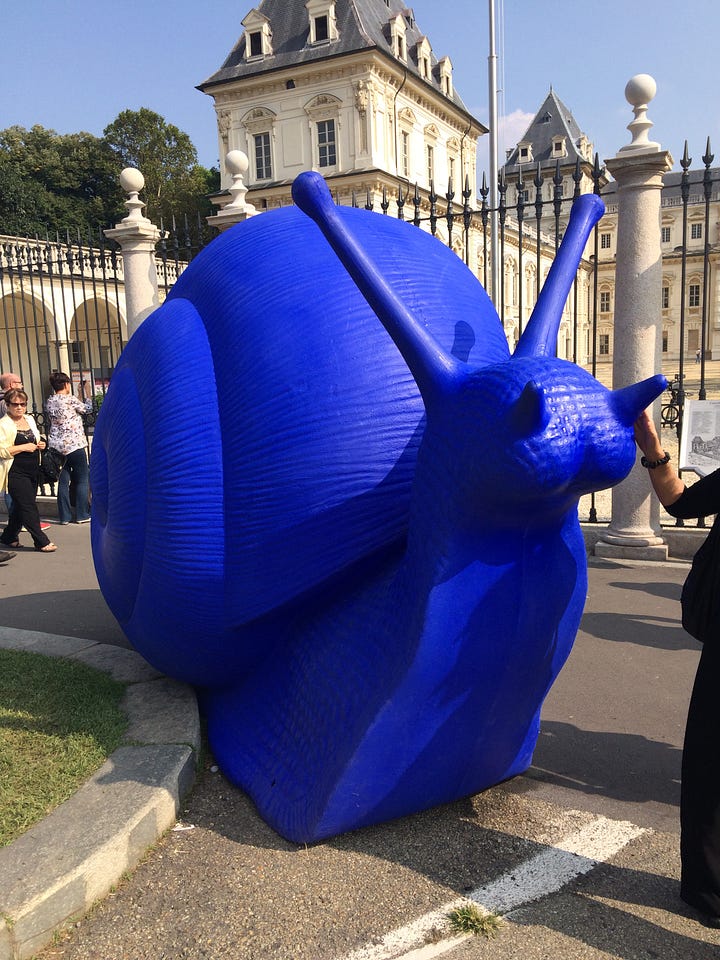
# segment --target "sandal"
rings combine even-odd
[[[35,550],[39,552],[43,552],[48,553],[57,551],[57,547],[54,543],[50,542],[44,546],[40,547],[36,546]]]
[[[0,540],[0,547],[20,548],[19,539],[9,543],[6,543]]]

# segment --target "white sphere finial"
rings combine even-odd
[[[122,170],[119,177],[120,183],[124,191],[128,193],[139,193],[143,188],[145,184],[144,176],[137,168],[129,167]]]
[[[656,96],[657,86],[653,77],[647,74],[637,74],[628,81],[625,88],[625,96],[627,100],[633,107],[634,119],[626,128],[632,133],[632,142],[621,148],[620,152],[635,151],[656,152],[661,149],[660,144],[648,140],[648,131],[654,125],[647,117],[648,103]]]
[[[129,198],[124,204],[128,211],[128,215],[125,217],[123,222],[134,221],[144,221],[145,219],[142,214],[142,210],[145,205],[139,198],[138,194],[145,184],[145,178],[137,168],[129,167],[122,170],[119,177],[120,184],[124,191],[129,194]]]
[[[232,183],[228,190],[231,196],[231,201],[221,209],[224,215],[240,213],[251,215],[255,212],[254,206],[245,202],[247,188],[243,182],[243,176],[249,168],[249,161],[247,156],[242,150],[231,150],[225,156],[226,169],[232,175]]]
[[[228,172],[232,175],[238,175],[242,176],[247,172],[249,165],[249,161],[247,156],[242,150],[231,150],[226,155],[225,159]]]
[[[625,96],[627,100],[633,107],[646,106],[655,97],[657,90],[657,85],[653,77],[647,74],[638,74],[631,78],[628,82],[625,88]]]

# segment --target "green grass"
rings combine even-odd
[[[495,936],[503,921],[499,915],[484,911],[474,903],[467,903],[452,910],[448,915],[448,919],[453,930],[459,933],[471,933],[477,935],[482,935],[489,939]]]
[[[127,719],[119,707],[126,686],[102,672],[72,660],[51,658],[28,652],[0,650],[0,847],[8,844],[73,794],[117,747],[127,726]]]

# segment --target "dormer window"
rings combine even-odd
[[[418,71],[421,77],[430,82],[432,75],[431,70],[431,47],[429,42],[425,36],[416,44],[416,56]]]
[[[453,94],[452,73],[452,64],[449,57],[445,56],[438,63],[439,76],[442,93],[448,98],[452,98]]]
[[[308,15],[308,41],[309,45],[328,43],[339,39],[335,11],[335,3],[327,0],[307,0],[305,5]]]
[[[390,40],[394,55],[401,61],[407,61],[406,32],[406,23],[404,18],[400,13],[390,20]]]
[[[518,143],[518,163],[533,162],[532,144],[525,142]]]
[[[552,157],[559,158],[566,157],[567,153],[565,141],[565,138],[561,136],[553,137],[552,146]]]
[[[242,24],[245,28],[245,59],[249,60],[264,57],[272,54],[272,35],[269,22],[265,16],[254,9],[243,19]]]

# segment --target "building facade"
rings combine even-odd
[[[688,171],[684,188],[687,196],[683,199],[683,173],[671,172],[665,176],[661,200],[662,289],[661,293],[663,357],[670,361],[680,360],[681,350],[684,360],[694,362],[703,351],[706,360],[720,358],[720,186],[720,167]],[[607,212],[600,225],[598,349],[604,357],[612,358],[615,296],[615,263],[617,228],[617,185],[612,181],[603,191]]]
[[[291,182],[302,171],[311,169],[323,174],[338,203],[374,207],[384,197],[383,212],[415,220],[449,244],[487,286],[490,231],[480,215],[461,217],[454,230],[445,215],[450,203],[477,211],[478,185],[476,181],[477,139],[488,130],[469,113],[454,85],[450,57],[438,56],[409,8],[397,0],[264,0],[242,19],[243,33],[219,70],[198,87],[213,98],[217,116],[220,157],[239,149],[248,156],[247,201],[260,212],[291,203]],[[495,301],[501,308],[509,343],[513,347],[530,315],[537,293],[555,255],[556,245],[543,230],[537,238],[539,253],[527,267],[526,289],[519,286],[519,231],[510,219],[504,234],[505,282]],[[578,305],[571,320],[570,312],[561,332],[561,356],[575,357],[573,325],[578,323]],[[583,330],[588,328],[587,278],[591,267],[585,262],[579,311]],[[222,161],[221,192],[214,200],[221,207],[232,177]]]
[[[472,198],[476,197],[476,154],[478,137],[488,131],[468,111],[454,87],[451,58],[437,55],[405,3],[391,0],[264,0],[242,19],[243,33],[219,70],[198,87],[213,98],[217,115],[220,157],[237,148],[249,157],[247,200],[260,211],[290,203],[291,182],[303,169],[320,171],[341,204],[386,191],[392,199],[402,187],[406,192],[418,185],[425,208],[432,185],[443,195],[449,183],[459,201],[467,179]],[[222,162],[221,185],[226,190],[231,180]]]

